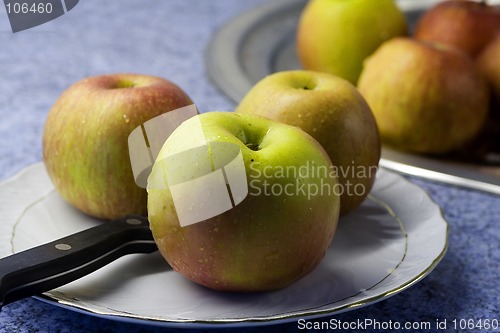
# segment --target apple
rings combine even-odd
[[[385,43],[365,62],[365,66],[360,78],[358,88],[369,104],[375,116],[383,142],[401,149],[422,153],[439,154],[459,149],[477,136],[485,123],[489,105],[488,88],[484,79],[476,69],[472,58],[457,48],[443,44],[428,43],[407,38],[396,38]]]
[[[43,159],[48,173],[56,189],[66,201],[86,214],[103,219],[114,219],[130,214],[147,214],[147,191],[136,185],[132,171],[128,147],[128,137],[132,130],[146,121],[168,111],[192,104],[191,100],[182,89],[170,81],[154,76],[123,73],[88,77],[75,83],[62,93],[49,112],[43,131]]]
[[[496,112],[500,117],[500,33],[496,38],[487,45],[478,56],[476,59],[476,63],[480,71],[486,78],[489,83],[493,98],[492,99],[492,112]]]
[[[424,13],[419,19],[416,26],[414,37],[419,40],[444,43],[458,47],[474,57],[500,32],[500,10],[494,6],[490,6],[484,1],[479,2],[467,0],[447,0],[439,3]]]
[[[192,117],[181,124],[168,138],[160,151],[148,180],[148,210],[151,229],[159,250],[171,267],[192,281],[215,290],[246,292],[268,291],[283,288],[309,273],[319,264],[332,240],[338,222],[339,210],[339,196],[336,192],[337,178],[330,171],[333,166],[328,156],[318,142],[301,129],[262,117],[230,112],[209,112]]]
[[[236,113],[260,115],[301,128],[316,139],[324,148],[337,169],[341,190],[341,215],[344,215],[356,208],[365,199],[373,185],[380,156],[381,145],[376,122],[368,105],[355,86],[346,80],[330,74],[303,70],[277,72],[266,77],[256,84],[244,97],[236,109]]]
[[[407,35],[407,21],[402,11],[398,8],[393,0],[310,0],[301,14],[297,28],[296,45],[298,58],[304,69],[330,73],[345,78],[355,85],[362,69],[363,60],[377,49],[381,43],[393,37]]]

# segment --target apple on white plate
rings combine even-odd
[[[180,125],[167,139],[158,156],[148,180],[148,208],[151,230],[161,253],[173,269],[196,283],[216,290],[246,292],[267,291],[283,288],[309,273],[319,264],[332,240],[339,218],[339,196],[336,192],[337,178],[329,172],[333,166],[322,146],[302,129],[258,116],[228,112],[208,112],[191,118]]]

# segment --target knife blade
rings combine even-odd
[[[132,215],[123,218],[108,222],[59,239],[0,259],[0,309],[8,304],[29,296],[33,296],[59,287],[91,273],[117,259],[125,255],[135,253],[150,253],[156,251],[157,247],[152,235],[147,217]]]

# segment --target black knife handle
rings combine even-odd
[[[136,253],[147,253],[154,252],[157,248],[150,230],[147,218],[140,216],[130,216],[118,220],[102,224],[46,244],[11,255],[0,259],[0,308],[4,305],[26,297],[36,295],[53,289],[73,281],[90,273],[127,254]]]

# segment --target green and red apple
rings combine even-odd
[[[381,43],[393,37],[407,35],[407,22],[403,13],[392,0],[311,0],[307,4],[302,13],[297,27],[296,46],[299,59],[304,69],[330,73],[345,78],[355,85],[362,69],[363,60],[375,51]]]
[[[487,117],[489,105],[489,91],[485,80],[476,68],[472,58],[457,48],[443,44],[423,42],[407,38],[395,38],[385,43],[367,60],[359,81],[358,88],[370,106],[375,116],[383,142],[398,148],[419,153],[439,154],[453,151],[461,148],[476,137],[484,126]]]
[[[336,230],[339,213],[339,196],[336,192],[337,178],[329,172],[333,166],[327,154],[317,141],[301,129],[262,117],[230,112],[207,112],[186,120],[167,139],[156,160],[148,180],[148,210],[151,229],[159,250],[173,269],[198,284],[217,290],[245,292],[266,291],[283,288],[312,271],[322,259]],[[228,202],[228,206],[223,205],[224,197]]]
[[[113,219],[130,214],[147,214],[147,191],[136,185],[132,171],[128,147],[128,137],[132,130],[146,121],[166,112],[191,104],[191,99],[179,86],[165,79],[148,75],[128,74],[111,74],[85,78],[71,85],[57,100],[49,112],[43,132],[43,158],[48,174],[57,190],[65,200],[78,209],[92,216],[103,219]]]
[[[311,71],[298,70],[280,72],[269,75],[256,84],[246,95],[234,111],[241,114],[252,114],[264,116],[291,125],[299,127],[315,138],[325,149],[336,168],[341,186],[341,214],[344,215],[356,208],[365,199],[372,187],[376,177],[376,172],[380,157],[381,145],[377,126],[370,108],[355,86],[346,80],[330,74]]]
[[[486,1],[454,0],[448,0],[439,3],[425,12],[418,20],[415,32],[415,38],[425,41],[436,42],[452,45],[461,49],[473,57],[477,56],[480,52],[500,31],[500,9],[494,6],[488,5]]]

